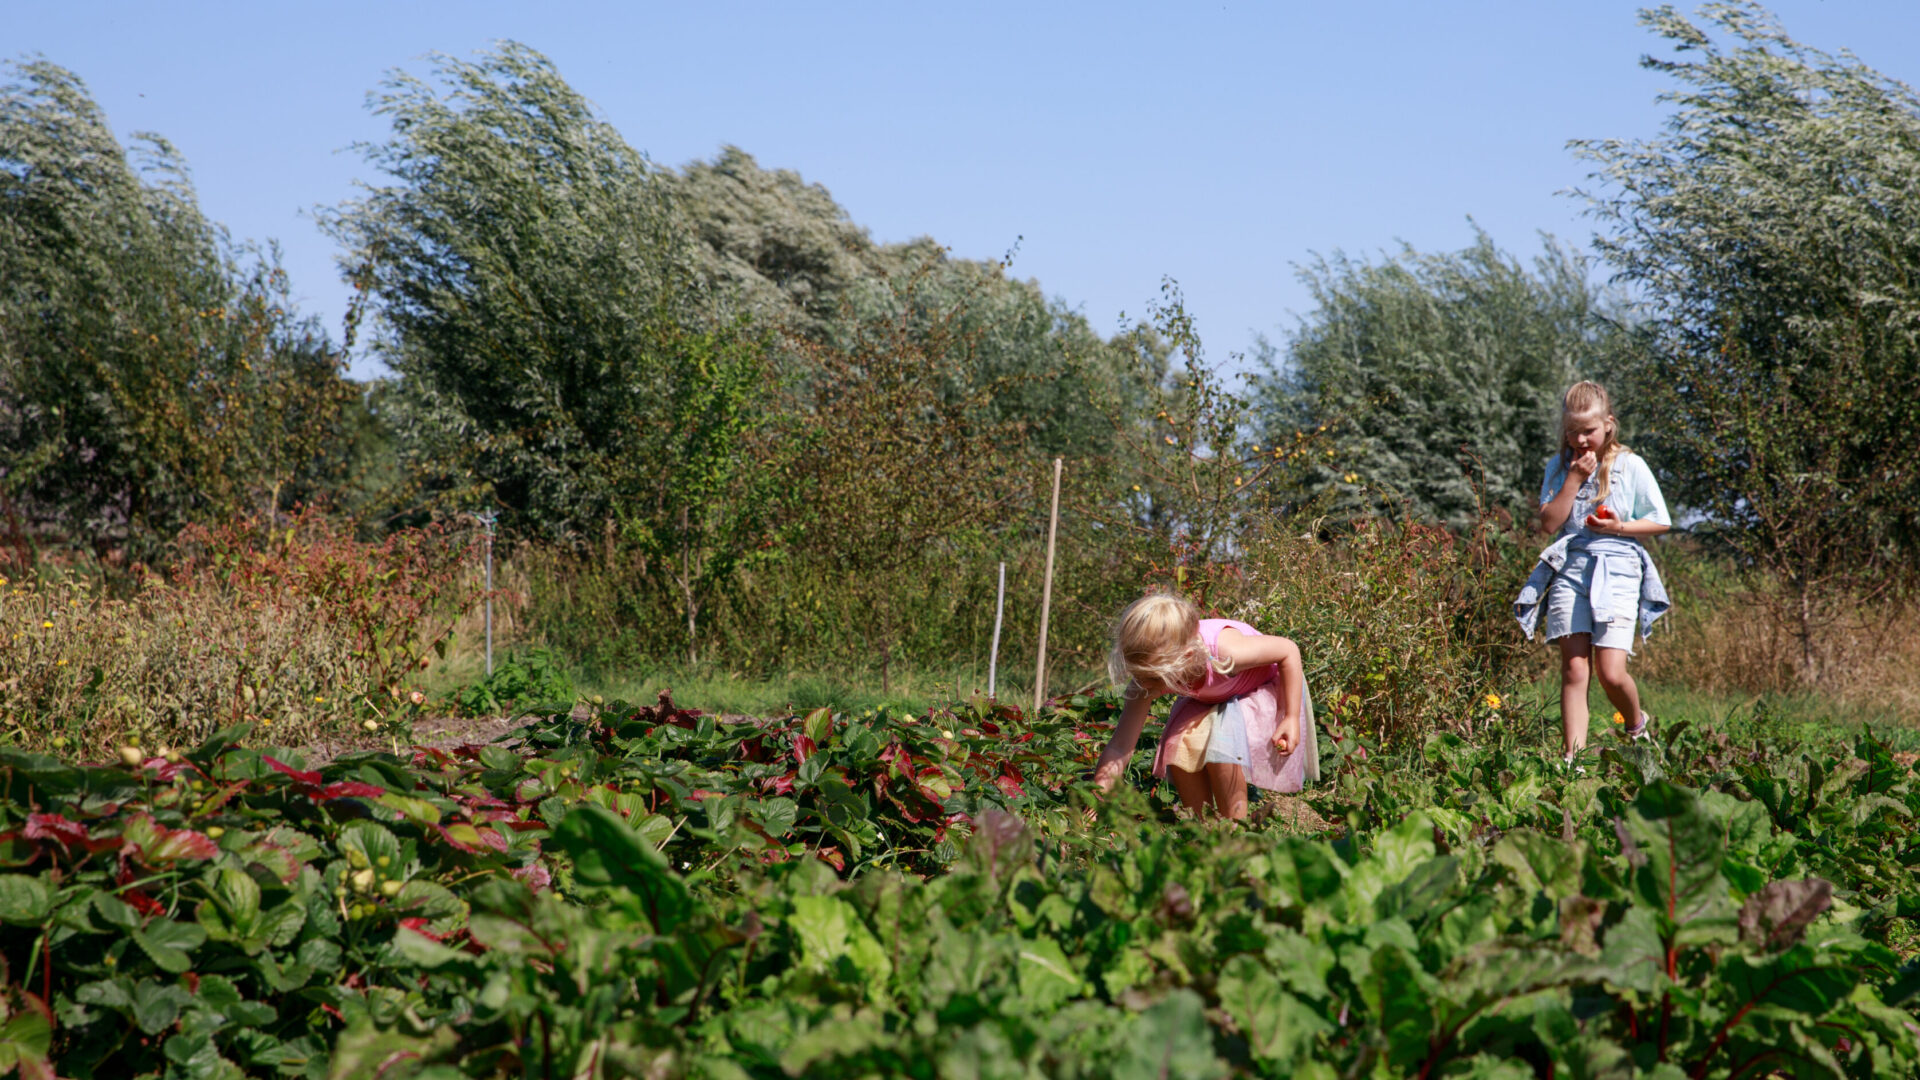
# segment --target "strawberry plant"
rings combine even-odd
[[[498,745],[351,755],[311,769],[295,753],[246,748],[241,725],[187,752],[95,766],[0,751],[0,1066],[35,1076],[1131,1076],[1903,1076],[1920,1064],[1920,966],[1908,927],[1920,909],[1912,822],[1920,807],[1910,767],[1875,737],[1799,749],[1675,726],[1664,745],[1609,750],[1584,777],[1564,774],[1516,737],[1436,735],[1416,754],[1343,756],[1314,805],[1340,827],[1320,837],[1185,818],[1154,790],[1099,797],[1080,777],[1106,735],[1112,700],[1080,698],[1036,716],[982,703],[915,715],[814,713],[726,724],[663,700],[543,718]]]

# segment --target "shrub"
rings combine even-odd
[[[306,740],[345,732],[356,722],[390,723],[412,714],[406,681],[444,641],[459,606],[458,565],[466,552],[432,528],[396,532],[378,544],[356,540],[319,514],[308,512],[281,528],[246,520],[215,528],[191,528],[179,539],[174,563],[163,572],[139,574],[129,595],[119,595],[79,575],[9,585],[0,600],[0,715],[14,744],[37,748],[72,743],[78,752],[102,753],[120,741],[159,745],[197,741],[224,724],[254,718],[283,740]]]
[[[1289,521],[1276,522],[1247,551],[1245,599],[1232,611],[1262,631],[1290,636],[1300,644],[1322,728],[1336,739],[1358,733],[1387,742],[1414,741],[1435,730],[1470,731],[1493,720],[1503,705],[1497,689],[1528,651],[1512,622],[1509,604],[1532,565],[1533,544],[1502,522],[1484,519],[1464,535],[1436,526],[1364,518],[1328,540]]]

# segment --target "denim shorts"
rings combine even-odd
[[[1599,561],[1583,551],[1570,557],[1560,573],[1556,574],[1547,591],[1544,636],[1548,643],[1570,634],[1589,633],[1594,647],[1621,649],[1632,655],[1640,587],[1640,566],[1621,559],[1608,559],[1606,564],[1614,570],[1605,584],[1615,614],[1611,622],[1595,624],[1588,585]]]

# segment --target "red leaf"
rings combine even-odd
[[[803,764],[817,752],[817,747],[813,739],[803,734],[796,734],[793,738],[793,756],[797,764]]]
[[[355,797],[360,798],[373,798],[387,793],[385,789],[377,786],[360,782],[343,781],[330,784],[315,793],[314,798],[323,802],[341,798]]]
[[[791,795],[794,790],[794,781],[798,773],[792,771],[782,776],[765,778],[760,782],[769,793],[776,795]]]
[[[445,942],[445,936],[434,932],[429,928],[430,924],[428,919],[421,917],[408,917],[398,920],[398,927],[411,931],[436,942]]]
[[[262,755],[262,760],[276,771],[288,776],[298,782],[318,786],[322,781],[322,776],[319,772],[297,770],[267,755]]]
[[[29,813],[23,833],[29,839],[53,839],[66,847],[85,846],[88,840],[87,830],[84,826],[69,820],[58,814]]]
[[[204,833],[189,829],[174,829],[159,823],[146,813],[138,813],[128,820],[121,837],[121,850],[138,858],[141,862],[150,866],[186,859],[211,859],[218,856],[219,848],[215,841]]]
[[[815,856],[832,866],[838,871],[845,871],[845,859],[836,847],[823,847],[815,851]]]
[[[516,879],[528,884],[535,893],[544,891],[551,887],[551,875],[547,868],[538,863],[529,866],[516,869],[512,871],[512,876]]]

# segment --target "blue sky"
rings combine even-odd
[[[1557,193],[1583,182],[1586,170],[1564,147],[1574,137],[1649,137],[1659,130],[1663,80],[1636,64],[1660,43],[1637,25],[1632,1],[1492,0],[1197,4],[335,3],[111,4],[69,0],[14,5],[0,25],[0,57],[40,53],[84,77],[120,134],[150,130],[168,136],[190,161],[204,210],[242,238],[279,240],[301,304],[336,332],[346,297],[310,208],[346,199],[369,171],[348,146],[386,135],[363,102],[389,68],[423,71],[429,51],[468,55],[506,38],[541,49],[635,146],[664,166],[712,156],[728,142],[823,185],[882,242],[931,235],[964,257],[995,258],[1019,244],[1013,271],[1078,307],[1105,333],[1157,295],[1163,275],[1178,279],[1216,361],[1248,347],[1257,332],[1279,338],[1311,304],[1293,269],[1316,252],[1376,253],[1405,241],[1425,250],[1464,247],[1474,219],[1504,247],[1528,255],[1542,230],[1584,247],[1592,231],[1580,201]],[[1833,52],[1848,47],[1883,73],[1920,82],[1920,5],[1907,0],[1781,0],[1771,7],[1795,38]]]

